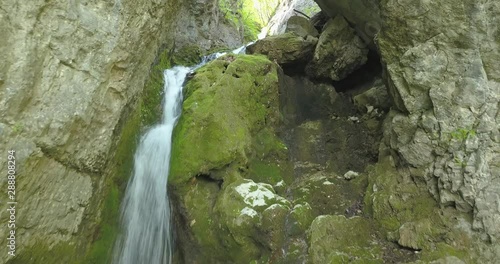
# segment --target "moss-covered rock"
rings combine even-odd
[[[276,65],[261,56],[237,56],[229,55],[218,59],[197,71],[195,75],[187,84],[185,88],[186,97],[183,107],[183,113],[174,131],[171,171],[169,181],[176,185],[184,183],[189,179],[199,174],[207,174],[212,170],[220,169],[233,164],[245,165],[252,156],[253,135],[258,133],[267,126],[271,127],[279,121],[278,106],[278,81]],[[272,139],[274,145],[271,149],[284,147]]]
[[[381,248],[373,238],[373,228],[368,220],[360,217],[356,217],[347,219],[343,216],[326,215],[317,217],[313,222],[309,231],[309,238],[310,242],[309,253],[311,263],[384,263],[382,260],[382,252]]]
[[[290,213],[289,221],[291,226],[290,229],[289,234],[293,236],[294,235],[299,235],[304,233],[309,227],[314,219],[313,210],[307,201],[303,203],[295,205]]]
[[[307,62],[312,56],[316,44],[318,40],[317,38],[310,36],[303,37],[295,34],[296,33],[287,33],[279,35],[271,36],[260,40],[246,48],[249,53],[264,54],[270,59],[282,64],[300,63]]]
[[[289,167],[288,161],[287,148],[276,135],[276,128],[280,121],[278,101],[278,80],[277,65],[271,62],[263,56],[233,55],[226,55],[197,70],[194,75],[187,83],[184,90],[185,98],[182,115],[174,132],[171,166],[169,180],[172,196],[176,201],[175,210],[181,215],[182,235],[179,239],[179,244],[183,253],[185,262],[222,262],[247,263],[253,260],[262,261],[269,258],[281,245],[284,234],[283,224],[291,204],[285,199],[276,194],[272,186],[282,182]]]
[[[426,190],[418,186],[418,181],[412,180],[408,173],[395,169],[392,159],[389,155],[388,157],[384,157],[373,167],[368,168],[369,176],[369,184],[365,198],[365,212],[372,216],[377,226],[388,239],[398,243],[399,245],[416,250],[421,250],[420,259],[424,263],[452,256],[456,257],[464,261],[472,261],[472,256],[474,252],[472,241],[474,240],[470,229],[464,228],[469,225],[470,217],[458,214],[453,210],[440,209],[436,202]]]

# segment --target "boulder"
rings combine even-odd
[[[367,59],[368,50],[363,42],[355,33],[343,17],[339,15],[327,22],[320,36],[312,60],[306,65],[306,74],[314,78],[328,78],[337,81],[342,79],[352,72],[366,63]]]
[[[392,104],[391,99],[387,91],[387,88],[381,79],[377,79],[373,84],[372,87],[362,93],[355,96],[353,98],[354,103],[360,111],[365,112],[370,112],[376,109],[385,110],[383,111],[388,111]]]
[[[380,16],[380,0],[337,0],[333,1],[325,0],[315,0],[323,11],[325,13],[331,18],[333,18],[340,14],[353,26],[356,32],[371,49],[375,49],[375,45],[373,43],[374,38],[381,28],[383,21]]]
[[[213,263],[224,262],[247,263],[279,249],[283,236],[284,217],[289,213],[290,203],[276,193],[271,184],[277,185],[283,181],[287,148],[276,135],[274,129],[279,121],[279,102],[278,98],[279,86],[277,65],[261,55],[227,55],[217,59],[197,70],[185,87],[185,100],[183,106],[183,112],[174,131],[169,181],[172,191],[168,193],[174,200],[174,211],[180,218],[177,224],[179,228],[178,247],[185,263]]]
[[[310,36],[303,37],[293,33],[287,33],[280,35],[272,36],[259,40],[255,43],[247,47],[247,52],[251,54],[265,54],[269,59],[281,64],[305,63],[311,58],[316,44],[318,40],[317,38]]]
[[[309,258],[312,263],[347,263],[351,262],[358,263],[383,263],[381,246],[377,244],[372,235],[372,228],[368,220],[360,217],[347,218],[343,216],[333,215],[323,215],[317,217],[312,223],[308,233],[310,242],[309,253]]]
[[[291,16],[287,22],[287,26],[285,32],[292,32],[302,37],[312,36],[313,37],[318,37],[319,35],[318,31],[313,26],[308,19],[302,16]]]

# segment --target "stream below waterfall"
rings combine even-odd
[[[122,234],[116,244],[112,263],[123,264],[162,264],[171,263],[173,249],[170,202],[167,192],[167,185],[170,162],[172,134],[177,121],[181,114],[183,98],[182,93],[183,85],[188,74],[209,62],[225,54],[226,53],[215,53],[204,57],[198,65],[192,67],[176,66],[164,71],[164,85],[163,116],[161,122],[147,131],[141,138],[134,157],[134,167],[133,174],[127,186],[122,206],[121,224],[122,222]],[[236,54],[244,53],[248,44],[231,51]]]

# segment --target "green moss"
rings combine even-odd
[[[213,208],[219,188],[217,182],[210,181],[200,176],[191,186],[189,190],[184,203],[186,206],[188,220],[190,228],[196,242],[202,246],[204,254],[209,258],[211,258],[222,250],[219,246],[217,234],[219,220],[213,213]]]
[[[144,125],[150,125],[156,123],[160,119],[161,115],[161,104],[163,92],[163,71],[167,69],[172,67],[170,50],[166,49],[160,53],[151,69],[148,80],[146,82],[141,98],[141,102],[140,106],[141,112],[141,120]]]
[[[302,235],[311,224],[314,219],[312,207],[307,203],[303,203],[305,204],[300,204],[295,206],[291,212],[289,220],[291,226],[290,229],[290,235]]]
[[[269,20],[275,12],[280,1],[278,0],[239,0],[235,1],[231,0],[221,0],[219,3],[219,8],[224,16],[225,20],[230,24],[238,28],[239,31],[243,34],[245,41],[252,41],[256,39],[262,27],[266,26]]]
[[[119,207],[121,195],[116,186],[112,185],[106,197],[102,212],[102,221],[97,231],[98,233],[97,240],[93,244],[89,252],[88,257],[83,263],[110,263],[114,242],[119,231]]]
[[[7,263],[12,264],[37,264],[41,263],[62,264],[70,263],[79,264],[78,258],[81,254],[77,252],[75,245],[71,245],[67,243],[62,242],[50,248],[47,244],[42,243],[38,243],[31,247],[24,249],[21,254],[8,261]]]
[[[250,162],[248,177],[256,182],[262,182],[274,185],[282,180],[281,172],[281,168],[276,164],[272,164],[258,160],[254,160]]]
[[[184,183],[190,178],[199,174],[207,174],[211,170],[216,170],[234,164],[246,164],[251,153],[252,136],[267,126],[277,122],[278,110],[278,85],[276,65],[262,56],[252,56],[244,55],[238,56],[228,55],[214,61],[198,70],[192,80],[188,82],[185,88],[186,96],[183,106],[183,113],[174,131],[171,167],[169,181],[175,184]]]
[[[172,65],[192,66],[198,64],[202,55],[202,52],[200,48],[196,45],[189,45],[180,49],[173,54],[172,59]]]
[[[391,164],[388,158],[384,158],[376,165],[367,169],[369,172],[369,183],[365,197],[365,212],[372,215],[382,229],[391,232],[396,230],[404,223],[428,218],[432,219],[436,218],[438,209],[437,203],[426,190],[422,190],[412,182],[401,183],[402,178],[398,172]],[[441,221],[437,218],[436,221]]]
[[[325,216],[320,216],[315,219],[311,225],[309,236],[310,245],[309,250],[309,256],[312,263],[383,263],[382,258],[382,251],[381,246],[377,244],[373,237],[373,228],[368,220],[360,217],[356,217],[347,219],[343,216],[334,216],[329,215]]]
[[[119,231],[119,215],[120,205],[127,182],[132,172],[133,166],[133,156],[137,147],[138,137],[140,132],[141,116],[140,108],[136,108],[124,125],[122,129],[122,133],[117,145],[115,155],[111,162],[112,169],[110,174],[107,178],[104,195],[105,199],[101,209],[101,220],[93,242],[85,258],[81,263],[110,263],[113,246]]]
[[[450,256],[454,256],[464,261],[469,259],[469,255],[467,251],[467,250],[458,249],[444,243],[437,243],[435,249],[433,250],[427,251],[423,251],[422,253],[421,260],[425,262],[428,262],[443,258]]]

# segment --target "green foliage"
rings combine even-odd
[[[454,157],[454,160],[455,164],[463,168],[465,168],[467,166],[467,162],[458,157]]]
[[[16,122],[12,127],[12,132],[16,134],[19,134],[23,132],[24,131],[24,127],[23,124],[19,123],[20,122]]]
[[[454,139],[459,141],[463,141],[467,139],[468,137],[469,136],[474,137],[472,136],[476,136],[476,131],[473,129],[460,128],[454,131],[450,134],[453,140]]]
[[[269,20],[275,12],[280,2],[279,0],[257,0],[259,1],[251,0],[219,0],[219,8],[222,12],[226,21],[238,28],[243,34],[245,41],[251,41],[256,39],[262,27],[266,26]]]

